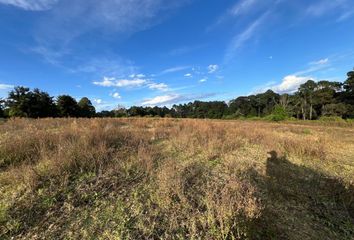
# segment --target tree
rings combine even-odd
[[[30,89],[25,87],[15,87],[14,90],[10,91],[9,95],[7,99],[6,104],[9,109],[9,117],[25,117],[36,118],[51,117],[56,115],[56,108],[52,97],[50,97],[48,93],[41,91],[38,89],[34,89],[34,91],[30,91]]]
[[[318,115],[322,115],[324,108],[325,105],[332,104],[336,103],[337,99],[336,99],[338,94],[342,89],[342,83],[336,82],[323,81],[319,81],[316,86],[313,97],[313,102],[315,111]]]
[[[57,97],[57,106],[59,111],[59,115],[62,117],[79,117],[80,115],[80,109],[75,99],[68,95],[62,95]]]
[[[4,106],[5,101],[2,99],[0,99],[0,118],[4,118],[5,117]]]
[[[345,91],[342,95],[342,103],[343,101],[346,105],[347,103],[347,108],[348,112],[347,113],[348,117],[354,117],[354,68],[353,71],[348,72],[347,74],[348,78],[347,79],[344,83],[343,88],[344,86]]]
[[[94,106],[93,106],[91,102],[87,97],[83,97],[78,103],[78,105],[80,113],[80,117],[86,117],[90,118],[95,116],[96,111]]]
[[[6,104],[9,109],[9,116],[12,117],[28,117],[29,103],[29,88],[19,86],[14,88],[14,90],[10,91],[7,99]]]
[[[242,116],[246,117],[251,115],[252,113],[252,106],[250,97],[239,97],[234,100],[231,100],[229,104],[229,112],[230,116],[232,114],[238,116]]]
[[[122,105],[118,105],[116,109],[112,111],[114,112],[114,115],[116,117],[127,117],[127,109]]]
[[[54,102],[52,97],[47,93],[39,90],[40,89],[34,89],[34,91],[30,93],[30,110],[29,117],[38,118],[49,117],[53,117],[57,116],[57,110]]]
[[[301,85],[300,86],[298,91],[301,98],[302,102],[301,106],[303,119],[306,120],[308,115],[310,120],[312,120],[313,116],[313,98],[315,89],[317,85],[316,84],[313,80],[308,80],[307,82]]]
[[[266,117],[268,120],[275,121],[283,121],[287,119],[288,118],[288,114],[286,110],[283,106],[279,105],[276,105],[274,108],[274,109],[271,114]]]
[[[268,115],[272,113],[275,107],[279,102],[279,100],[280,96],[278,94],[271,90],[267,90],[265,93],[259,94],[257,96],[261,105],[261,111],[258,116],[263,116]]]
[[[348,78],[347,79],[344,83],[344,88],[346,91],[347,92],[354,94],[354,68],[353,71],[348,72],[347,75]]]
[[[345,104],[341,103],[337,103],[339,104],[328,104],[323,107],[323,111],[322,115],[332,117],[332,116],[343,117],[345,116],[347,112],[347,108]]]

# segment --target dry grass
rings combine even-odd
[[[353,239],[354,233],[354,129],[351,125],[336,125],[288,123],[279,124],[262,122],[159,119],[52,119],[36,120],[14,119],[0,124],[0,239],[205,239]]]

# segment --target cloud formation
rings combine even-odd
[[[281,83],[277,85],[273,86],[272,86],[269,88],[278,93],[292,93],[298,90],[299,86],[309,80],[314,80],[313,78],[309,77],[303,77],[294,75],[290,75],[285,77],[284,77]]]
[[[93,84],[98,86],[105,87],[110,87],[127,88],[131,88],[146,87],[152,90],[165,91],[169,91],[169,88],[167,84],[163,83],[157,83],[153,81],[150,79],[137,78],[129,79],[119,79],[112,77],[103,77],[102,81],[94,81]],[[137,75],[144,76],[146,75],[140,74]],[[130,76],[138,76],[134,74]]]
[[[32,11],[43,11],[51,9],[59,0],[0,0],[0,3],[17,7],[25,10]]]
[[[259,3],[259,0],[242,0],[238,2],[231,8],[230,13],[231,15],[236,16],[247,13],[255,7],[255,5]]]
[[[138,87],[142,86],[147,83],[147,80],[143,79],[118,79],[114,78],[104,77],[102,81],[94,81],[93,84],[96,85],[104,87]]]
[[[339,12],[340,16],[338,20],[349,17],[349,15],[353,14],[353,10],[352,9],[354,5],[352,0],[320,0],[316,1],[307,7],[306,12],[307,14],[316,17],[321,17],[327,14],[333,14],[333,13],[337,14],[337,10]]]
[[[147,106],[145,105],[152,106],[156,106],[169,104],[173,103],[177,101],[181,98],[181,95],[177,94],[169,94],[171,95],[167,95],[157,96],[153,98],[149,99],[148,99],[142,102],[142,105]]]
[[[325,58],[323,59],[319,59],[321,60],[311,62],[310,65],[323,65],[328,63],[329,62],[329,58]]]
[[[149,89],[163,91],[168,91],[169,89],[168,85],[164,83],[149,83],[148,85]]]
[[[116,93],[111,94],[112,97],[116,99],[121,99],[121,97],[119,93],[118,92],[114,92]]]
[[[314,80],[314,78],[307,76],[287,75],[289,76],[285,76],[279,84],[275,84],[274,82],[271,82],[257,89],[251,94],[257,93],[261,93],[266,91],[270,89],[271,90],[280,94],[289,93],[293,93],[297,91],[301,84],[305,83],[309,80]]]
[[[168,73],[173,73],[185,70],[191,68],[188,66],[176,66],[178,67],[174,67],[163,70],[159,75],[170,74]]]
[[[208,73],[211,73],[209,74],[216,72],[219,68],[219,66],[215,64],[213,65],[209,65],[208,68]]]
[[[9,84],[0,84],[0,90],[8,90],[14,88],[14,86]]]
[[[48,62],[57,64],[65,62],[71,56],[77,56],[83,52],[78,51],[83,44],[90,44],[90,39],[86,39],[86,41],[78,43],[79,39],[84,35],[89,36],[94,33],[95,38],[101,38],[107,41],[107,36],[113,36],[121,42],[136,32],[142,31],[160,23],[169,16],[170,11],[178,8],[189,2],[189,0],[143,0],[103,0],[99,1],[95,0],[0,0],[0,3],[13,5],[26,10],[50,10],[41,16],[34,27],[33,37],[37,45],[31,48],[34,52],[44,57]]]
[[[147,99],[142,102],[141,105],[146,106],[165,106],[193,100],[198,99],[200,100],[206,98],[211,97],[216,95],[216,93],[195,94],[179,94],[174,93],[170,94],[164,95],[154,97],[154,98]]]
[[[234,56],[237,50],[238,50],[256,34],[261,26],[264,24],[270,12],[266,12],[254,21],[246,28],[240,33],[235,35],[232,40],[227,49],[226,48],[225,59],[226,62],[231,60]]]

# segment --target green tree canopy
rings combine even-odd
[[[27,117],[34,118],[51,117],[56,116],[56,108],[53,99],[49,94],[38,89],[33,89],[35,90],[31,92],[29,88],[19,86],[10,92],[5,105],[9,108],[9,117]]]
[[[90,100],[86,97],[84,97],[78,102],[78,106],[80,111],[80,117],[94,117],[96,112],[95,108],[92,104]]]
[[[80,109],[78,105],[76,100],[72,97],[68,95],[62,95],[57,97],[57,104],[59,112],[59,115],[62,117],[79,117],[80,115]]]

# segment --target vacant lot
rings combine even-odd
[[[354,233],[354,127],[346,124],[329,126],[317,123],[269,123],[263,122],[160,119],[56,119],[33,120],[15,119],[0,124],[0,239],[111,239],[322,239],[353,239]]]

